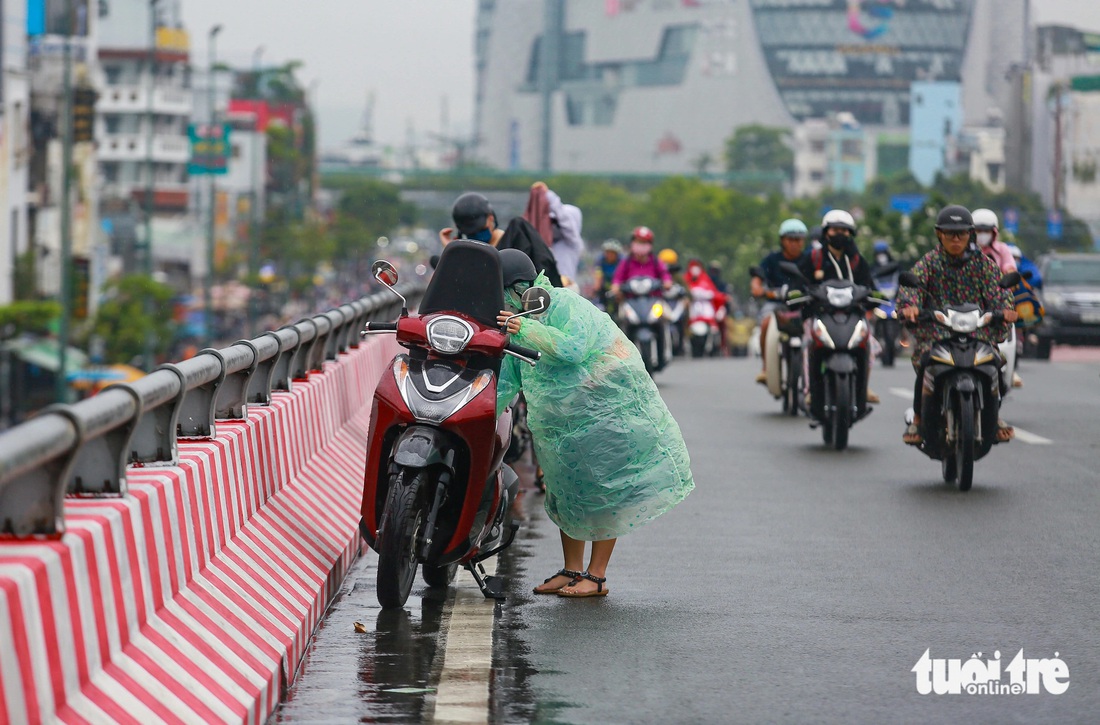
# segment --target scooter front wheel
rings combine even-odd
[[[454,579],[458,568],[458,562],[449,565],[435,566],[424,564],[421,568],[422,576],[424,580],[430,587],[441,588],[445,588],[449,586]]]
[[[403,470],[391,476],[391,483],[380,525],[378,539],[378,562],[376,592],[379,603],[384,608],[394,608],[403,607],[410,593],[418,565],[417,546],[425,518],[421,495],[427,475],[426,471]]]

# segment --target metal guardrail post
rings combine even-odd
[[[186,394],[186,378],[176,366],[161,368],[131,384],[142,395],[143,409],[132,438],[129,463],[143,465],[175,465],[178,460],[177,426],[181,406]]]
[[[248,393],[251,379],[259,365],[259,353],[257,347],[251,341],[241,340],[223,351],[227,371],[237,370],[235,372],[227,372],[216,399],[214,419],[247,419]],[[247,366],[238,369],[242,363]]]
[[[271,390],[290,392],[292,381],[292,367],[294,359],[301,344],[301,334],[296,327],[291,326],[282,328],[270,334],[275,335],[280,342],[278,357],[273,370],[272,385]],[[293,339],[287,339],[292,335]]]
[[[118,384],[109,387],[89,400],[82,409],[86,440],[78,450],[66,488],[67,493],[79,495],[125,495],[127,491],[126,469],[130,458],[132,439],[143,408],[141,395],[129,384]],[[120,416],[126,418],[123,424],[110,427]]]
[[[83,438],[83,432],[78,421],[70,416],[56,412],[43,414],[3,433],[3,444],[19,454],[6,456],[0,464],[0,534],[11,534],[21,537],[36,535],[58,536],[64,533],[65,527],[63,512],[65,485]]]
[[[308,359],[308,368],[310,372],[322,372],[328,344],[328,339],[333,330],[332,320],[325,314],[313,316],[311,320],[317,329],[317,334],[310,348],[310,353]]]
[[[324,360],[336,360],[340,354],[347,349],[342,345],[346,337],[346,328],[348,324],[348,318],[343,308],[335,308],[320,315],[329,321],[331,329],[327,336],[324,348],[322,352]]]
[[[293,327],[300,332],[300,344],[292,361],[290,370],[293,380],[304,381],[308,379],[312,354],[312,350],[318,336],[318,326],[312,319],[304,318],[295,323]]]

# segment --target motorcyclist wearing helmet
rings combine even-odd
[[[630,245],[630,254],[618,266],[612,280],[611,293],[617,297],[621,295],[621,286],[630,279],[640,276],[648,276],[660,279],[666,289],[670,287],[672,283],[671,275],[666,266],[653,253],[653,245],[654,237],[653,233],[648,227],[640,226],[633,229]]]
[[[614,275],[610,292],[618,301],[622,296],[621,287],[631,279],[638,277],[651,277],[659,279],[666,290],[672,286],[673,281],[670,273],[664,263],[653,254],[653,233],[647,226],[640,226],[633,229],[630,246],[630,254],[621,262]],[[667,362],[665,333],[656,335],[657,369],[662,369]]]
[[[1022,254],[1022,250],[1017,244],[1006,244],[1014,259],[1017,269],[1031,288],[1037,290],[1041,289],[1043,285],[1041,272],[1038,266],[1031,260]]]
[[[939,310],[951,305],[975,303],[985,310],[1004,310],[1004,322],[983,327],[975,334],[994,345],[1006,336],[1009,324],[1017,319],[1011,293],[998,285],[1000,270],[994,261],[980,252],[976,243],[973,216],[964,206],[950,205],[941,210],[937,217],[935,231],[940,244],[921,258],[911,270],[919,282],[919,288],[903,287],[899,293],[897,303],[900,315],[910,322],[915,322],[922,308]],[[931,322],[914,328],[915,351],[912,359],[916,374],[913,407],[915,414],[913,421],[905,430],[903,441],[911,446],[921,444],[920,421],[924,372],[930,360],[930,349],[940,333]],[[997,441],[1001,442],[1011,441],[1015,431],[1002,420],[998,421]]]
[[[760,347],[764,349],[767,332],[776,306],[775,295],[785,286],[792,289],[801,288],[801,282],[781,269],[779,265],[784,261],[797,264],[804,254],[808,230],[804,222],[798,219],[791,218],[782,222],[779,228],[780,249],[767,255],[753,271],[750,290],[753,297],[765,301],[760,311]],[[766,370],[762,370],[756,377],[756,383],[766,384],[767,380]],[[767,357],[762,355],[762,365]]]
[[[879,239],[874,244],[874,262],[872,268],[872,276],[877,276],[877,271],[893,264],[895,261],[890,249],[889,243],[885,240]]]
[[[994,260],[1000,269],[1003,275],[1017,270],[1017,266],[1008,246],[998,238],[998,219],[995,213],[990,209],[982,208],[975,210],[972,214],[975,231],[975,239],[982,253]]]
[[[837,208],[826,213],[822,220],[821,249],[814,249],[800,259],[799,267],[805,277],[815,284],[834,279],[849,281],[873,291],[877,290],[868,262],[859,254],[855,239],[857,231],[855,220],[849,212]],[[866,399],[868,403],[880,403],[880,397],[869,387],[870,369],[867,370],[868,384]],[[804,337],[804,349],[809,350],[811,337],[807,319]],[[807,394],[810,381],[808,370],[804,370],[804,382]],[[873,342],[872,347],[877,346],[877,342]],[[808,357],[804,360],[808,365]]]
[[[804,276],[815,283],[833,279],[847,280],[872,290],[876,290],[868,263],[859,255],[855,240],[857,230],[854,219],[851,214],[843,210],[836,209],[826,213],[822,221],[822,250],[815,250],[801,259],[799,265]]]

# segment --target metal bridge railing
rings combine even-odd
[[[321,372],[323,363],[360,344],[359,333],[368,320],[395,320],[402,304],[391,292],[385,290],[219,350],[207,349],[190,359],[162,366],[132,383],[111,385],[95,396],[75,404],[51,406],[32,419],[0,434],[0,535],[29,536],[60,536],[65,531],[64,502],[65,495],[122,496],[127,493],[126,469],[129,465],[168,466],[178,463],[178,438],[213,438],[217,420],[247,419],[247,405],[269,405],[273,391],[290,391],[294,381],[307,379],[310,372]],[[405,282],[397,287],[413,303],[422,295],[424,286]]]

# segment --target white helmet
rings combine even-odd
[[[998,229],[998,219],[996,214],[991,210],[986,208],[983,208],[972,211],[973,226],[977,229]]]
[[[830,227],[842,227],[847,228],[853,235],[856,231],[856,227],[855,220],[849,212],[838,209],[833,209],[826,213],[823,218],[821,225],[823,229]]]
[[[1010,252],[1015,259],[1018,260],[1022,259],[1022,251],[1017,245],[1013,244],[1007,245]]]

